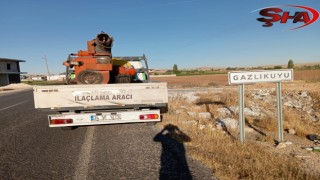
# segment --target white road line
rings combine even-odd
[[[93,126],[88,126],[84,141],[83,146],[82,144],[81,150],[79,154],[78,160],[76,164],[75,172],[73,178],[75,180],[86,180],[87,178],[89,167],[90,158],[90,154],[92,147],[92,142],[94,134],[95,127]]]
[[[0,109],[0,111],[8,109],[19,105],[25,103],[29,101],[30,100],[25,100],[27,101],[23,101],[13,105]]]

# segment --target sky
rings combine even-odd
[[[75,53],[79,50],[86,50],[86,42],[95,38],[97,34],[103,31],[114,37],[114,42],[112,50],[113,56],[139,56],[143,54],[147,55],[149,67],[153,69],[172,69],[173,65],[177,64],[179,69],[202,67],[250,67],[274,64],[286,64],[291,58],[295,63],[320,62],[320,51],[319,47],[320,33],[320,19],[313,24],[296,30],[287,30],[302,25],[302,22],[293,24],[291,19],[285,24],[276,23],[271,27],[266,28],[256,19],[262,16],[255,10],[272,6],[289,5],[301,5],[308,6],[320,11],[320,1],[296,0],[286,1],[266,0],[226,0],[222,1],[214,0],[89,0],[11,0],[0,2],[0,58],[6,58],[26,60],[26,62],[20,64],[22,71],[31,74],[47,74],[44,57],[47,57],[50,74],[58,74],[64,72],[65,68],[62,64],[70,53]],[[292,13],[302,9],[285,8]]]

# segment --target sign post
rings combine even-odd
[[[277,106],[278,134],[278,138],[279,142],[280,142],[284,141],[283,134],[283,127],[282,110],[281,87],[281,82],[284,81],[293,81],[293,69],[280,69],[282,70],[260,71],[245,71],[229,72],[228,75],[228,80],[230,85],[233,84],[238,84],[239,86],[239,115],[240,137],[240,141],[243,143],[245,139],[245,134],[244,127],[245,129],[244,102],[244,85],[246,84],[250,84],[266,82],[276,82],[277,88],[276,87],[277,93]]]
[[[278,125],[278,141],[280,142],[284,141],[283,132],[283,126],[282,111],[282,107],[281,90],[281,82],[277,82],[277,109]]]
[[[240,133],[240,141],[243,143],[245,139],[245,130],[244,132],[245,127],[245,123],[244,108],[245,104],[244,106],[244,84],[240,84],[242,85],[239,85],[239,117]]]

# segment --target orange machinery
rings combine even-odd
[[[113,62],[111,50],[113,41],[113,38],[106,33],[102,32],[96,36],[96,38],[87,42],[87,51],[79,50],[77,54],[70,54],[67,61],[63,63],[68,68],[66,69],[72,68],[74,69],[75,79],[78,84],[106,84],[112,82],[117,82],[115,79],[118,77],[128,77],[129,80],[135,73],[134,68],[128,68],[120,66],[116,66],[111,62]],[[130,79],[129,81],[124,81],[129,83]],[[68,70],[67,75],[68,77]]]

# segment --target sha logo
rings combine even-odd
[[[261,9],[259,9],[260,11],[260,15],[264,17],[257,18],[257,20],[264,23],[262,27],[269,27],[273,26],[273,23],[280,21],[281,24],[285,24],[290,22],[295,23],[301,22],[304,24],[300,26],[291,29],[289,30],[293,30],[301,28],[312,24],[318,20],[319,16],[319,12],[316,10],[312,8],[306,6],[288,5],[284,5],[286,6],[273,7],[269,7]],[[289,7],[297,9],[295,12],[285,11],[279,7]]]

